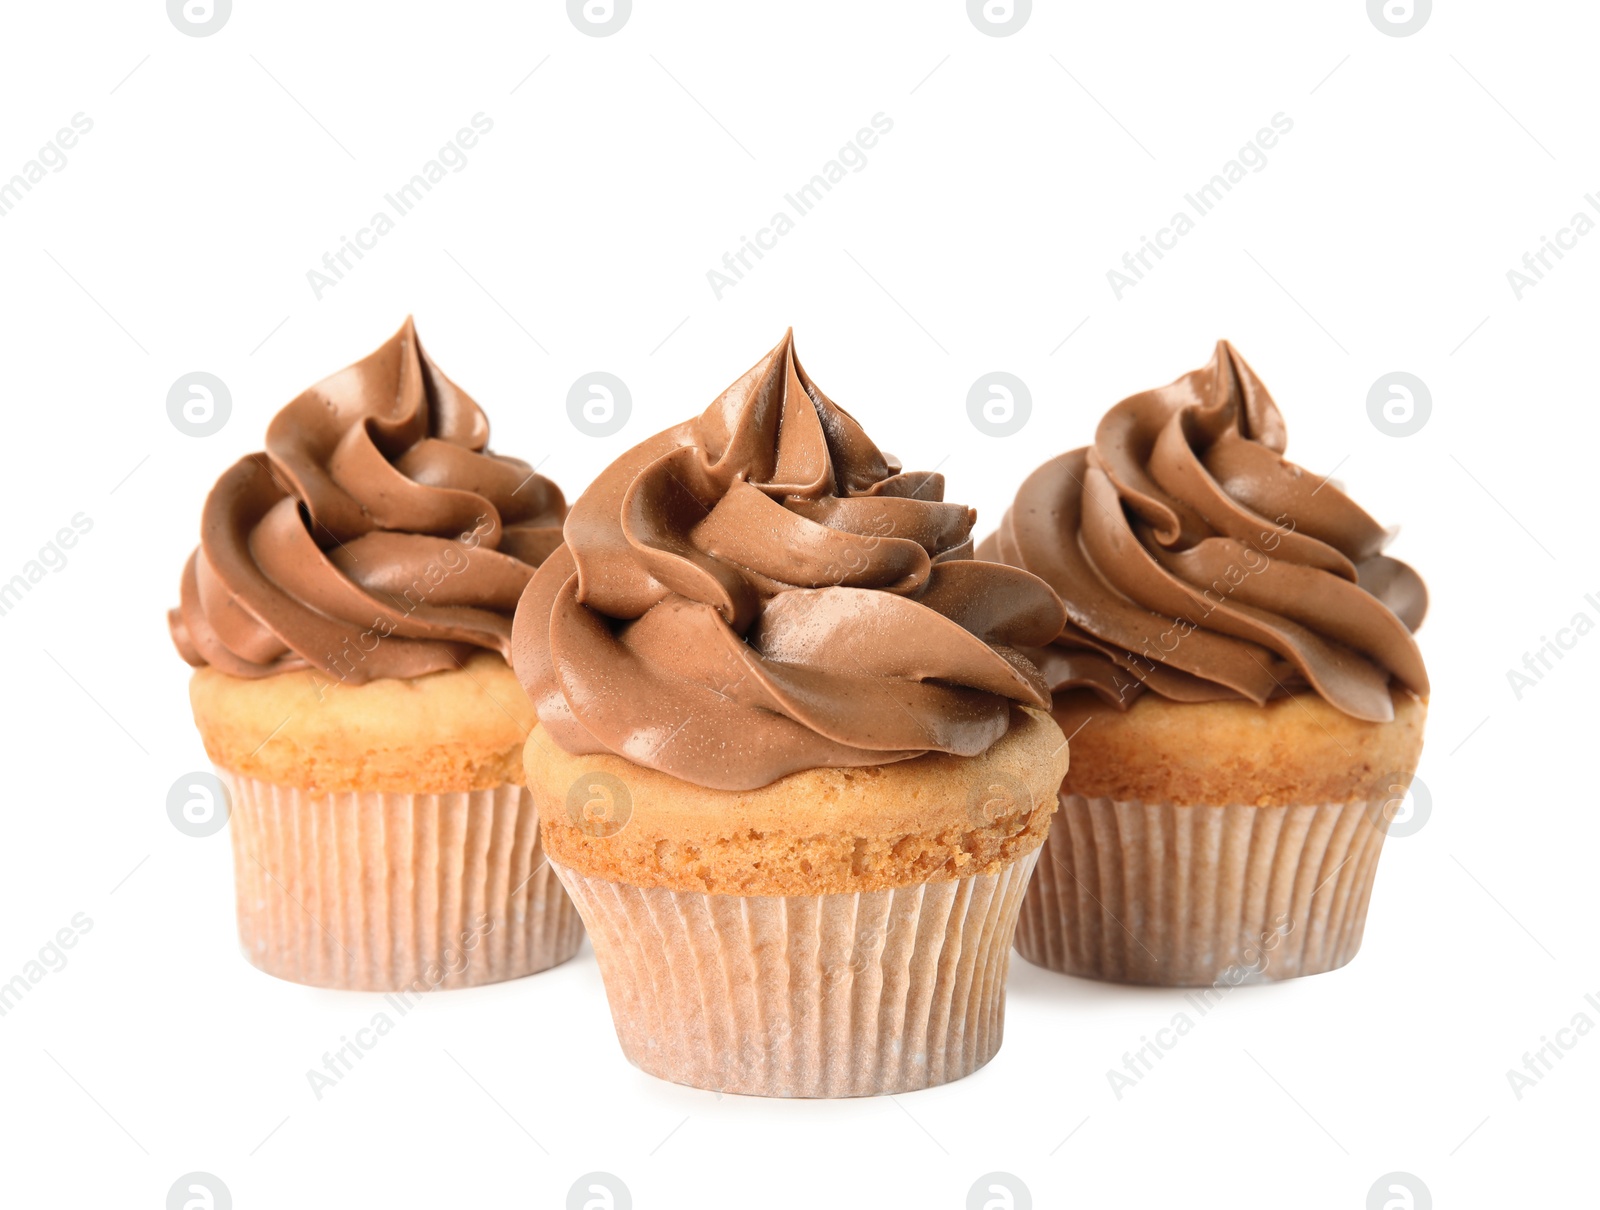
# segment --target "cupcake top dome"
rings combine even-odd
[[[698,416],[654,436],[620,456],[575,502],[565,524],[565,541],[532,578],[517,609],[512,660],[549,736],[569,754],[610,753],[704,787],[749,790],[801,769],[878,765],[936,751],[968,756],[981,753],[1007,732],[1013,703],[1049,707],[1047,682],[1019,649],[1046,645],[1062,630],[1062,608],[1046,584],[1024,571],[972,559],[973,509],[943,501],[942,475],[903,471],[805,374],[790,333]]]
[[[560,543],[565,501],[558,487],[520,460],[488,451],[489,427],[482,410],[423,352],[411,319],[371,355],[304,391],[276,415],[268,428],[265,451],[246,456],[223,474],[204,503],[200,545],[184,566],[180,606],[168,614],[173,639],[184,660],[244,678],[312,668],[353,684],[383,677],[411,677],[456,667],[476,648],[509,656],[513,609],[538,564]]]
[[[1033,653],[1053,690],[1086,688],[1123,710],[1145,690],[1179,702],[1242,698],[1258,703],[1309,688],[1348,716],[1385,723],[1394,717],[1391,683],[1425,697],[1430,685],[1413,633],[1427,610],[1427,590],[1412,567],[1380,553],[1392,535],[1335,486],[1281,457],[1287,441],[1283,419],[1267,390],[1230,344],[1222,340],[1209,363],[1166,386],[1123,399],[1100,420],[1093,445],[1049,460],[1025,480],[999,528],[981,547],[978,555],[1030,570],[1051,584],[1065,603],[1068,621],[1047,651]]]

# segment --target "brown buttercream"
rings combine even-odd
[[[488,452],[489,424],[477,404],[439,370],[422,349],[411,319],[373,354],[306,390],[276,415],[268,428],[265,451],[244,457],[224,474],[205,501],[199,546],[184,568],[180,607],[168,613],[173,640],[187,662],[246,678],[312,668],[352,684],[385,677],[411,677],[455,667],[479,647],[509,657],[513,610],[536,567],[560,543],[565,501],[558,487],[520,460]]]
[[[1425,586],[1410,566],[1380,553],[1392,535],[1333,485],[1281,457],[1287,440],[1283,419],[1266,388],[1232,347],[1222,340],[1208,364],[1166,386],[1125,398],[1101,419],[1093,446],[1063,454],[1040,467],[1024,482],[997,532],[980,547],[979,557],[1030,570],[1051,584],[1066,605],[1068,621],[1049,649],[1032,654],[1054,690],[1087,687],[1123,710],[1144,690],[1185,702],[1243,698],[1261,704],[1276,696],[1310,689],[1350,717],[1386,723],[1394,718],[1391,682],[1426,697],[1428,678],[1413,633],[1428,607]]]
[[[789,334],[699,416],[652,437],[621,456],[577,499],[565,523],[565,544],[539,569],[517,606],[513,665],[536,705],[545,733],[570,754],[611,753],[705,787],[753,790],[799,769],[877,765],[936,751],[972,757],[1006,734],[1012,702],[1048,707],[1046,682],[1018,648],[1043,646],[1060,631],[1064,614],[1047,585],[1025,572],[971,559],[973,510],[943,501],[942,475],[903,471],[804,373]]]

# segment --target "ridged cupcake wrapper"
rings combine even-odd
[[[240,938],[245,954],[254,965],[281,978],[315,986],[355,990],[388,991],[467,987],[529,975],[570,959],[583,941],[582,921],[544,858],[533,797],[521,786],[438,794],[358,792],[315,794],[221,771],[232,787],[231,818]]]
[[[600,965],[620,1043],[627,1058],[645,1072],[673,1082],[722,1092],[781,1097],[845,1097],[907,1092],[955,1080],[983,1066],[1001,1047],[1010,944],[1024,889],[1038,855],[1037,849],[993,874],[874,892],[783,897],[722,895],[637,888],[556,868],[585,921]]]
[[[1023,958],[1052,970],[1096,979],[1171,986],[1231,985],[1284,979],[1332,970],[1348,962],[1358,950],[1384,833],[1380,803],[1363,801],[1317,806],[1267,807],[1178,807],[1063,794],[1021,911],[1015,942]]]

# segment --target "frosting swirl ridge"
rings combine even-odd
[[[1054,689],[1088,688],[1123,710],[1146,689],[1181,702],[1241,698],[1256,702],[1309,688],[1353,718],[1392,720],[1391,681],[1425,697],[1430,685],[1413,633],[1427,610],[1427,590],[1413,568],[1380,552],[1393,536],[1328,480],[1320,480],[1282,457],[1287,438],[1283,419],[1266,388],[1228,342],[1220,341],[1209,364],[1161,388],[1136,394],[1112,407],[1099,423],[1093,445],[1061,455],[1032,472],[979,556],[1030,570],[1050,583],[1065,603],[1068,621],[1048,650],[1032,653]]]
[[[559,543],[566,504],[559,488],[520,460],[491,453],[487,418],[471,397],[444,375],[424,351],[409,317],[397,333],[369,356],[305,391],[273,417],[264,450],[241,459],[221,477],[204,504],[200,545],[184,566],[180,606],[168,613],[174,643],[187,662],[250,678],[311,667],[353,684],[381,677],[409,677],[456,667],[475,648],[487,648],[509,659],[512,611],[535,569]]]
[[[1064,614],[1052,591],[1032,574],[972,559],[972,509],[944,501],[941,474],[905,471],[809,378],[795,354],[791,332],[697,417],[650,438],[619,457],[575,502],[565,524],[566,543],[536,573],[517,609],[512,659],[548,734],[570,754],[609,753],[718,790],[757,788],[798,769],[882,764],[936,751],[976,756],[1007,732],[1013,702],[1048,707],[1046,682],[1019,648],[1043,646],[1060,631]]]

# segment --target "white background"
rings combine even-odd
[[[6,400],[4,580],[81,511],[94,529],[0,624],[8,683],[6,840],[0,846],[0,982],[18,972],[76,912],[94,921],[68,958],[0,1020],[5,1204],[160,1207],[179,1173],[215,1172],[240,1206],[561,1205],[580,1173],[614,1172],[641,1206],[961,1206],[980,1173],[1013,1172],[1041,1206],[1361,1206],[1381,1173],[1416,1173],[1441,1207],[1573,1204],[1580,1173],[1593,1197],[1599,1030],[1518,1101],[1504,1074],[1600,995],[1594,936],[1594,692],[1600,637],[1587,637],[1518,701],[1506,673],[1600,593],[1592,497],[1597,432],[1593,342],[1600,233],[1586,238],[1519,302],[1505,274],[1600,190],[1591,63],[1600,15],[1583,3],[1442,2],[1417,35],[1385,37],[1357,0],[1207,4],[1043,3],[1012,37],[981,35],[959,3],[637,3],[619,34],[582,36],[559,3],[400,4],[238,0],[227,26],[205,39],[180,35],[157,0],[7,6],[0,44],[0,181],[82,111],[94,128],[0,223],[0,311]],[[700,409],[793,325],[812,376],[911,468],[939,467],[988,533],[1021,477],[1045,457],[1086,442],[1107,405],[1203,363],[1220,335],[1233,340],[1280,401],[1295,458],[1404,531],[1391,549],[1427,578],[1434,606],[1420,637],[1435,686],[1421,775],[1433,798],[1427,825],[1386,845],[1360,956],[1342,972],[1234,993],[1120,1101],[1104,1074],[1183,1007],[1181,993],[1100,985],[1013,963],[1006,1045],[988,1068],[958,1084],[892,1099],[795,1104],[726,1097],[660,1084],[624,1063],[591,952],[532,980],[431,997],[319,1103],[304,1074],[379,1008],[376,998],[306,989],[259,974],[237,952],[227,836],[190,840],[167,822],[168,786],[205,763],[165,625],[207,488],[299,390],[380,344],[411,311],[431,353],[491,414],[497,449],[536,461],[574,497],[600,467],[637,440]],[[319,302],[305,274],[479,111],[495,123],[469,158]],[[1105,274],[1279,111],[1295,124],[1254,173],[1119,302]],[[705,274],[880,111],[895,125],[855,172],[719,302]],[[1034,415],[1016,437],[981,436],[966,419],[967,387],[996,368],[1030,384]],[[614,438],[584,437],[566,419],[567,386],[599,368],[630,385],[634,415]],[[196,440],[167,421],[167,387],[192,369],[218,374],[233,391],[227,427]],[[1416,436],[1384,436],[1367,418],[1368,386],[1398,368],[1429,384],[1434,412]]]

